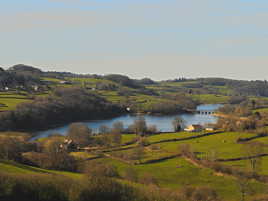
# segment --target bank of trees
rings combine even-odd
[[[90,93],[83,89],[79,88],[58,88],[48,97],[41,97],[37,99],[30,103],[23,103],[17,106],[16,110],[7,112],[0,115],[0,130],[33,130],[38,129],[38,130],[46,128],[50,126],[74,121],[89,120],[98,119],[102,119],[114,116],[123,113],[123,109],[116,105],[112,104],[108,102],[104,99],[92,93]]]
[[[261,107],[267,104],[266,101],[262,101],[251,99],[253,100],[249,100],[247,99],[237,104],[227,104],[220,108],[218,111],[222,117],[218,121],[216,127],[223,129],[227,131],[237,131],[254,130],[256,129],[265,127],[268,123],[268,118],[267,114],[258,112],[258,111],[254,112],[254,109]]]
[[[42,84],[39,77],[35,74],[29,73],[19,73],[14,70],[4,71],[6,70],[0,69],[0,90],[12,89],[16,89],[19,87],[23,88],[24,89],[28,89],[32,88],[32,85],[40,85]]]
[[[17,137],[5,135],[1,135],[3,136],[0,136],[0,160],[5,160],[22,161],[22,153],[25,152],[35,149],[35,145],[32,143],[25,140],[27,139],[24,139]]]

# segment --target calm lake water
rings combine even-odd
[[[203,125],[212,123],[216,123],[217,119],[218,118],[212,115],[189,114],[179,114],[177,115],[160,116],[148,115],[144,115],[144,117],[147,123],[147,125],[156,125],[158,129],[162,132],[169,132],[173,130],[172,122],[174,118],[179,116],[180,117],[184,120],[186,125],[195,124],[199,124]],[[125,127],[126,128],[134,122],[137,117],[138,116],[132,115],[122,115],[124,116],[116,117],[111,119],[105,120],[97,120],[93,121],[83,122],[85,124],[92,129],[93,129],[93,131],[97,133],[98,132],[98,128],[102,125],[106,125],[107,126],[112,127],[113,123],[114,123],[118,121],[124,122],[123,123]],[[64,125],[64,126],[47,130],[45,131],[41,131],[36,133],[37,135],[32,140],[40,138],[45,137],[46,137],[52,134],[58,134],[65,135],[67,132],[70,124],[69,124]],[[197,110],[211,111],[216,110],[223,105],[219,104],[209,104],[207,105],[198,105]]]

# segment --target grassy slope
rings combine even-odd
[[[202,94],[198,95],[191,95],[191,96],[193,99],[202,103],[209,104],[215,104],[226,103],[229,99],[229,97],[227,96],[211,94]]]
[[[0,107],[0,111],[14,110],[18,104],[25,102],[27,102],[31,101],[31,99],[23,98],[19,97],[21,98],[13,97],[15,96],[9,97],[3,96],[1,97],[0,95],[0,104],[6,105],[4,107]]]
[[[193,165],[181,158],[172,159],[157,163],[149,164],[144,165],[132,166],[138,173],[141,176],[147,173],[151,174],[158,180],[161,187],[176,188],[180,188],[184,187],[188,185],[193,186],[210,186],[218,192],[221,197],[229,201],[233,200],[235,201],[239,196],[239,192],[237,182],[234,178],[230,177],[223,177],[214,175],[213,171],[207,168],[200,168]],[[97,159],[104,163],[109,163],[115,165],[118,169],[121,175],[124,175],[125,170],[130,166],[121,162],[111,159]],[[264,188],[266,188],[264,185],[257,182],[251,182],[251,187],[255,189],[259,193],[263,192]]]
[[[6,172],[8,173],[27,174],[53,174],[65,176],[77,179],[82,178],[82,175],[77,173],[68,172],[64,171],[60,171],[48,170],[40,168],[30,166],[16,163],[12,162],[2,162],[4,161],[0,162],[0,171]]]
[[[241,152],[242,148],[243,145],[239,144],[236,143],[236,141],[240,136],[247,137],[252,136],[252,134],[240,133],[231,132],[227,132],[225,133],[219,134],[211,136],[189,140],[184,141],[174,142],[161,143],[160,145],[163,150],[170,151],[174,151],[178,150],[178,146],[181,144],[190,144],[194,151],[198,152],[207,153],[211,151],[215,151],[217,155],[218,158],[230,158],[243,156],[243,153]]]
[[[229,176],[218,176],[214,175],[213,171],[207,168],[200,168],[193,165],[181,158],[175,158],[160,162],[149,164],[131,166],[141,175],[148,173],[152,174],[159,182],[160,186],[171,188],[179,188],[187,185],[200,186],[210,186],[215,189],[216,189],[220,196],[228,200],[237,200],[239,197],[239,189],[237,180]],[[248,137],[255,134],[247,133],[227,132],[224,133],[191,140],[176,142],[167,142],[158,144],[161,148],[160,154],[158,156],[165,153],[178,153],[178,145],[187,143],[193,147],[194,151],[203,152],[208,152],[214,149],[217,154],[217,157],[224,158],[229,158],[243,156],[242,145],[235,142],[240,137]],[[187,133],[183,132],[181,133],[175,133],[156,135],[147,138],[151,142],[156,142],[168,139],[182,138],[193,135],[198,133]],[[104,163],[111,163],[117,167],[122,177],[124,175],[126,168],[130,167],[130,165],[121,162],[113,159],[103,158],[98,160]],[[258,182],[251,181],[250,187],[255,190],[256,193],[262,193],[266,187],[265,185]],[[149,154],[147,151],[145,158],[146,160]],[[263,164],[263,166],[267,165],[268,161]],[[128,150],[122,152],[127,152]]]
[[[132,166],[138,173],[141,176],[147,173],[151,174],[158,180],[160,187],[175,188],[180,188],[188,185],[199,186],[210,186],[216,190],[223,199],[230,201],[236,201],[239,197],[239,190],[237,182],[233,177],[227,176],[216,176],[211,169],[197,167],[182,158],[175,158],[160,162],[148,164]],[[178,145],[187,143],[191,145],[195,151],[207,152],[214,149],[218,154],[218,157],[224,157],[229,158],[244,155],[241,151],[241,145],[235,143],[238,137],[249,137],[253,134],[228,132],[226,133],[219,134],[196,139],[177,142],[170,142],[157,144],[161,147],[158,157],[159,155],[173,152],[178,154]],[[39,168],[32,167],[24,165],[16,164],[9,162],[0,162],[0,171],[3,171],[11,173],[32,174],[56,174],[78,179],[82,177],[81,174],[66,172],[46,170]],[[175,133],[156,135],[148,137],[149,142],[157,142],[162,140],[188,137],[189,136],[199,134],[197,133],[188,133],[183,132],[179,133]],[[131,166],[116,160],[107,158],[95,159],[104,163],[111,163],[117,167],[121,176],[124,176],[126,169]],[[266,186],[257,182],[251,181],[251,187],[258,193],[264,192]],[[126,142],[131,140],[137,136],[133,135],[123,135],[123,141]],[[84,153],[72,153],[79,157],[91,157],[91,154],[84,156]],[[234,166],[239,165],[242,167],[245,161],[229,164]],[[263,167],[268,165],[268,160],[265,160]],[[258,140],[268,140],[265,138],[261,138]],[[147,153],[147,157],[151,153]]]
[[[229,165],[240,168],[247,170],[250,170],[250,161],[248,160],[240,160],[242,161],[237,161],[225,162],[226,165]],[[266,156],[261,158],[261,165],[259,171],[260,174],[268,175],[268,157]],[[260,142],[264,144],[268,145],[268,137],[261,137],[263,138],[258,138],[251,141],[253,142]],[[268,153],[268,148],[265,148],[264,151],[264,153]]]

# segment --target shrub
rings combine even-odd
[[[84,173],[91,178],[95,178],[110,177],[119,177],[119,174],[115,166],[109,164],[105,164],[98,162],[93,161],[91,162],[86,163],[84,169]]]
[[[124,174],[124,178],[128,180],[133,182],[137,182],[138,180],[138,175],[137,171],[133,168],[130,167],[126,169]]]
[[[144,176],[143,174],[139,180],[140,183],[147,185],[156,185],[157,187],[158,183],[157,179],[153,177],[150,173],[145,173]]]

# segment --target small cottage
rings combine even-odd
[[[207,131],[214,131],[214,128],[212,127],[208,127],[204,129]]]
[[[188,126],[184,129],[184,130],[188,132],[199,132],[203,130],[203,127],[201,125],[197,124],[193,124]]]

